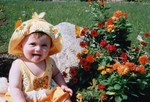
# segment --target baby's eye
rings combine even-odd
[[[42,47],[47,47],[47,44],[42,44]]]
[[[35,43],[31,43],[28,45],[34,46],[37,44]]]

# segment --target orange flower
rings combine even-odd
[[[117,69],[118,74],[122,75],[126,75],[129,71],[129,68],[125,65],[120,65]]]
[[[102,70],[101,73],[103,75],[105,75],[107,73],[106,70]]]
[[[105,69],[105,66],[99,66],[97,70],[101,70]]]
[[[86,61],[90,63],[93,63],[94,61],[95,60],[93,55],[87,55],[86,57]]]
[[[109,18],[106,22],[106,27],[109,25],[113,25],[114,21],[111,17],[110,20]]]
[[[96,56],[95,54],[96,58],[99,57],[100,57],[101,53],[100,55],[100,52],[96,52]]]
[[[112,68],[106,68],[106,72],[111,73],[114,71]]]
[[[139,61],[140,64],[145,64],[149,61],[147,56],[145,55],[141,55],[143,56],[140,56],[138,61]]]
[[[122,11],[119,10],[115,12],[114,15],[114,16],[118,18],[122,16],[123,15]]]
[[[131,71],[136,71],[136,67],[134,63],[130,62],[126,62],[125,65],[128,66]]]
[[[80,53],[77,53],[77,58],[80,59],[82,58]]]
[[[83,52],[85,54],[86,54],[90,51],[88,49],[84,49]]]
[[[108,25],[106,29],[107,32],[111,32],[114,28],[115,30],[115,26],[113,25]]]
[[[141,74],[147,71],[146,70],[142,65],[141,65],[137,67],[137,72],[141,73]]]
[[[112,68],[114,69],[112,70],[116,70],[121,64],[119,62],[115,62],[117,63],[113,64]]]

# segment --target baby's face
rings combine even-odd
[[[32,34],[30,35],[29,35],[23,40],[22,45],[21,47],[25,58],[29,61],[36,63],[37,63],[44,60],[47,56],[48,56],[51,44],[51,39],[46,35],[39,36],[36,34]]]

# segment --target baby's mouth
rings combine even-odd
[[[35,59],[39,59],[41,56],[41,54],[32,54],[32,55]]]

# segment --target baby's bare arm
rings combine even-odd
[[[54,80],[64,91],[69,93],[71,97],[73,93],[71,89],[69,88],[68,87],[60,71],[57,67],[53,59],[53,78]]]
[[[21,77],[21,72],[19,68],[18,63],[14,61],[12,64],[9,74],[9,82],[10,94],[13,100],[13,102],[26,102],[25,98],[22,91],[21,90],[22,82],[21,84],[22,80],[21,79],[22,75]]]

